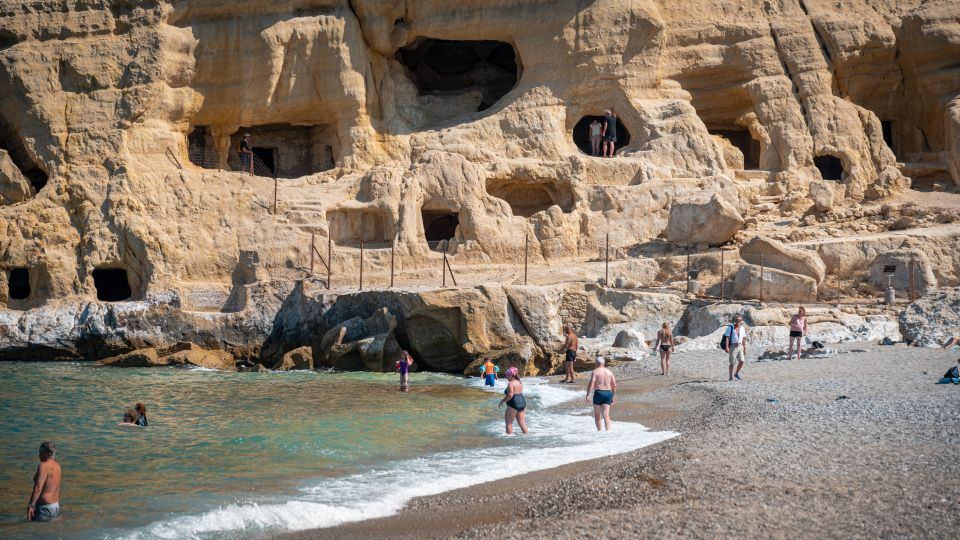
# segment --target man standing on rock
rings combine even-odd
[[[55,459],[56,447],[53,442],[43,442],[39,449],[39,458],[40,462],[34,477],[34,487],[28,504],[27,519],[31,521],[48,521],[58,516],[60,511],[59,504],[61,468]]]
[[[564,345],[565,353],[564,366],[566,377],[563,383],[574,383],[576,378],[576,374],[574,370],[574,365],[576,358],[576,353],[578,346],[578,339],[571,326],[568,322],[564,327],[565,342]]]
[[[253,175],[253,153],[250,146],[250,133],[245,133],[239,145],[238,151],[241,164],[241,170],[246,173]]]
[[[746,353],[746,343],[747,333],[742,316],[737,315],[734,319],[732,324],[727,327],[724,333],[726,339],[726,352],[728,353],[729,365],[729,382],[734,379],[741,380],[739,373],[744,364]]]

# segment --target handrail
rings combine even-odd
[[[181,170],[183,169],[183,165],[168,145],[165,149],[165,153],[168,158],[172,160],[177,167]]]
[[[274,191],[273,214],[276,215],[278,204],[278,179],[274,171],[268,166],[255,154],[250,154],[249,170],[245,167],[238,153],[230,152],[227,157],[226,164],[229,170],[237,171],[258,176],[272,178],[274,182]],[[221,157],[218,152],[204,147],[188,149],[188,157],[192,164],[207,169],[225,170],[221,165]]]

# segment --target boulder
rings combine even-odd
[[[666,232],[668,240],[674,243],[689,244],[704,243],[715,246],[727,243],[744,225],[744,220],[734,206],[726,202],[717,193],[705,192],[686,196],[676,199],[670,209]]]
[[[813,279],[803,275],[790,273],[768,267],[761,272],[761,267],[754,265],[745,265],[737,272],[734,282],[734,296],[743,299],[761,299],[765,301],[797,302],[810,301],[815,299],[817,295],[817,282]]]
[[[636,349],[644,348],[646,344],[643,334],[633,329],[627,329],[619,332],[616,336],[613,343],[613,347]]]
[[[225,351],[217,350],[207,350],[194,346],[190,348],[173,353],[160,359],[163,365],[191,365],[204,368],[231,371],[235,370],[235,359],[231,354]]]
[[[836,192],[836,182],[823,180],[825,181],[810,181],[809,188],[810,197],[814,204],[814,208],[819,212],[825,212],[833,208],[836,199],[838,198]]]
[[[320,341],[320,350],[323,351],[319,359],[321,365],[349,371],[361,370],[381,372],[393,370],[390,364],[399,357],[400,347],[395,338],[394,333],[398,325],[397,318],[384,306],[365,319],[353,317],[332,328],[324,334]],[[286,361],[286,354],[280,365]]]
[[[283,355],[281,362],[275,369],[284,371],[291,370],[313,370],[313,351],[311,346],[303,346],[296,349],[289,351]]]
[[[826,266],[816,251],[808,250],[791,247],[765,236],[756,236],[740,248],[740,256],[746,261],[754,265],[758,265],[762,263],[765,267],[777,269],[790,273],[803,275],[814,279],[818,285],[823,282],[826,274]]]
[[[937,281],[928,257],[924,252],[916,249],[903,249],[885,252],[876,256],[870,265],[870,272],[869,277],[871,284],[882,290],[888,288],[888,282],[896,289],[907,292],[911,286],[911,268],[913,275],[912,285],[917,293],[922,294],[928,290],[937,287]]]
[[[941,288],[933,291],[907,306],[899,315],[899,329],[904,339],[916,345],[929,347],[938,346],[953,336],[960,335],[960,288]]]
[[[151,367],[167,365],[166,363],[160,361],[157,349],[153,348],[147,348],[103,359],[97,362],[100,365],[116,367]]]

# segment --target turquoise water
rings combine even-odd
[[[556,407],[583,395],[558,386],[527,380],[532,437],[506,437],[496,404],[502,394],[479,388],[478,381],[442,375],[413,373],[410,393],[397,392],[397,375],[362,373],[229,373],[168,368],[138,369],[98,368],[88,364],[0,363],[0,537],[139,538],[250,538],[285,530],[319,527],[394,513],[410,498],[569,462],[573,446],[580,460],[652,444],[673,434],[650,433],[643,426],[623,424],[616,438],[598,438],[585,411]],[[40,441],[55,441],[63,470],[62,517],[50,524],[29,524],[22,521]],[[123,411],[137,401],[147,404],[150,428],[120,425]]]

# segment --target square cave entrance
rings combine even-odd
[[[133,294],[128,277],[127,270],[120,268],[95,268],[92,273],[98,300],[108,302],[115,302],[129,300]]]
[[[506,201],[510,207],[514,216],[519,216],[528,218],[555,205],[560,206],[562,213],[569,213],[573,207],[574,196],[569,184],[561,184],[557,182],[542,182],[526,179],[511,178],[507,179],[491,179],[486,182],[486,189],[488,194],[499,199]]]
[[[191,163],[203,168],[217,169],[225,162],[231,170],[242,170],[239,152],[239,147],[245,133],[250,133],[250,144],[254,157],[254,174],[261,176],[275,176],[279,178],[296,178],[332,169],[335,165],[333,146],[335,134],[331,125],[297,126],[286,124],[271,124],[258,126],[242,127],[230,137],[229,150],[225,159],[218,152],[209,126],[194,126],[188,137],[188,153]]]
[[[425,238],[430,248],[434,250],[444,251],[449,243],[455,238],[457,229],[459,225],[459,214],[455,212],[431,210],[422,210],[422,220]]]
[[[26,268],[12,268],[8,274],[8,298],[11,300],[25,300],[30,296],[31,290],[29,276],[29,270]]]
[[[761,148],[759,142],[752,137],[748,129],[742,128],[708,128],[708,132],[712,135],[724,138],[740,151],[743,156],[743,166],[744,170],[758,170],[760,167],[760,160]]]
[[[420,100],[421,105],[429,104],[431,110],[425,111],[431,120],[439,120],[488,109],[517,85],[521,69],[517,52],[511,44],[494,40],[447,40],[428,38],[420,38],[413,43],[398,50],[394,58],[405,67],[420,96],[433,96],[433,100]]]

